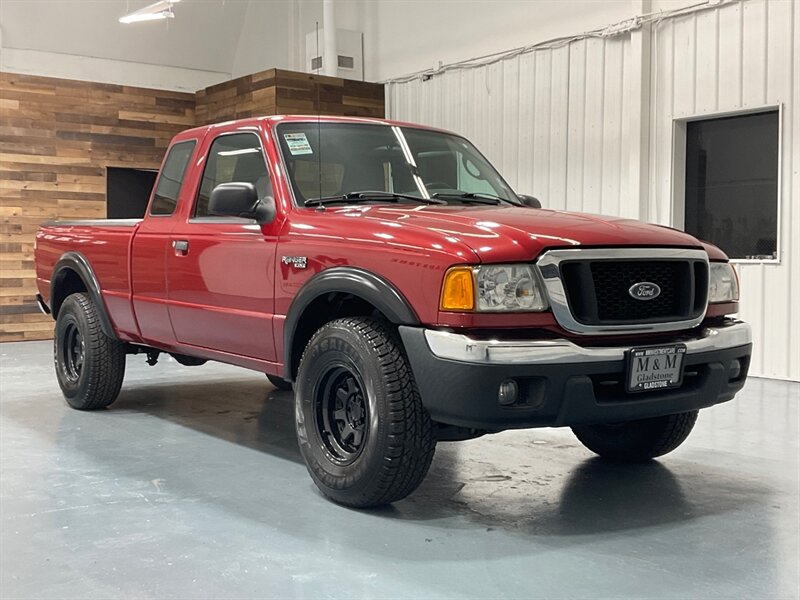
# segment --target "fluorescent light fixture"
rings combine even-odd
[[[119,18],[119,22],[125,24],[171,18],[175,18],[172,9],[173,5],[181,0],[161,0],[138,10],[130,13]]]

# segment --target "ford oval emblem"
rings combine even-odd
[[[634,284],[629,288],[628,292],[631,297],[637,300],[646,301],[655,299],[661,294],[661,288],[657,284],[650,282],[639,282]]]

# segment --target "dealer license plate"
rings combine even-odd
[[[654,391],[680,387],[682,383],[683,373],[683,361],[687,346],[680,344],[665,346],[630,349],[628,356],[627,392],[637,392]]]

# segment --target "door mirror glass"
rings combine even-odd
[[[265,224],[271,222],[275,216],[275,206],[274,199],[270,197],[259,199],[255,186],[251,183],[245,182],[231,182],[218,185],[212,191],[209,198],[208,211],[210,216],[228,216],[255,219],[259,224]]]
[[[540,201],[536,197],[529,195],[524,195],[520,194],[518,197],[519,201],[524,205],[528,207],[535,208],[541,208],[542,206]]]

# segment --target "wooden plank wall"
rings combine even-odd
[[[196,118],[199,125],[252,116],[280,114],[317,114],[384,118],[384,85],[275,69],[271,69],[209,87],[197,93]]]
[[[279,70],[275,70],[276,84],[276,114],[318,114],[381,118],[385,116],[384,95],[384,85],[352,80]]]
[[[277,114],[275,104],[274,69],[257,73],[221,83],[196,92],[196,121],[198,125],[208,124],[260,115],[272,115]]]
[[[259,115],[317,112],[317,96],[321,114],[384,117],[383,85],[271,69],[207,88],[194,94],[4,73],[0,73],[0,341],[47,339],[52,336],[53,320],[39,312],[34,299],[36,291],[33,264],[34,233],[41,222],[49,219],[105,218],[106,167],[158,168],[171,136],[194,125]]]
[[[52,334],[53,320],[39,312],[34,299],[36,290],[33,266],[33,246],[35,230],[43,220],[62,218],[106,218],[106,167],[158,168],[166,147],[174,134],[194,124],[194,95],[190,94],[5,73],[0,74],[0,341],[49,338]]]

